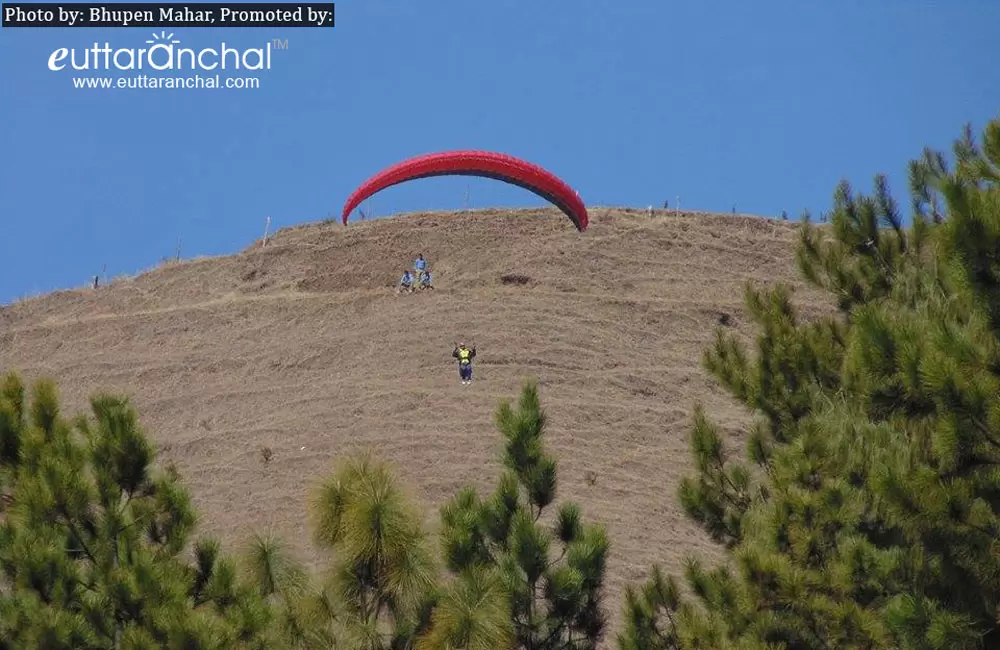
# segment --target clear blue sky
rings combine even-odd
[[[49,72],[48,55],[58,47],[142,47],[151,29],[0,29],[0,220],[0,304],[22,295],[81,285],[106,264],[109,277],[149,267],[181,247],[182,257],[235,252],[262,234],[266,214],[277,228],[338,215],[349,192],[384,166],[415,154],[454,148],[484,148],[512,153],[547,167],[576,188],[587,203],[644,206],[680,196],[682,207],[772,215],[827,210],[835,184],[843,177],[867,191],[873,173],[885,171],[905,204],[905,165],[926,144],[945,149],[968,120],[979,130],[1000,108],[999,3],[992,0],[841,2],[652,1],[588,2],[557,0],[484,3],[454,0],[347,0],[337,3],[337,26],[331,29],[174,29],[185,47],[259,47],[272,38],[288,39],[288,51],[275,52],[258,90],[109,90],[72,88],[71,71]],[[375,213],[463,207],[467,186],[473,207],[541,205],[533,194],[495,181],[452,178],[417,181],[385,191],[374,199]]]

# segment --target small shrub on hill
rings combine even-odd
[[[500,276],[501,283],[505,285],[517,285],[521,286],[526,285],[532,282],[532,280],[529,276],[521,274],[504,274]]]

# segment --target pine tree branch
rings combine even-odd
[[[66,509],[65,504],[60,504],[58,510],[60,514],[69,528],[71,533],[76,541],[81,546],[85,553],[94,564],[96,566],[99,564],[95,556],[87,545],[83,538],[79,533],[78,529]]]
[[[670,625],[670,629],[675,633],[669,637],[663,632],[661,632],[654,624],[653,629],[654,633],[665,643],[672,642],[677,630],[677,621],[672,609],[665,607],[663,609],[665,614],[668,619]]]
[[[565,544],[559,556],[548,563],[545,568],[547,571],[560,562],[565,556],[568,550],[568,544]]]
[[[535,646],[535,640],[534,636],[536,629],[535,627],[536,605],[538,597],[537,586],[537,581],[529,581],[528,587],[531,594],[531,597],[528,604],[528,618],[530,622],[532,631],[531,634],[531,642],[526,650],[534,650]]]
[[[743,490],[735,485],[722,466],[720,465],[719,470],[730,489],[736,496],[733,498],[729,498],[731,505],[733,505],[739,510],[744,512],[750,507],[751,503],[749,498]]]
[[[89,584],[74,576],[72,576],[72,580],[78,585],[84,589],[98,596],[100,593],[97,588],[93,585]]]
[[[565,619],[563,619],[557,624],[555,628],[550,631],[548,635],[540,645],[541,648],[550,648],[550,645],[555,638],[567,625]],[[570,640],[568,639],[562,643],[558,648],[565,648],[570,647]]]
[[[831,650],[833,646],[828,642],[827,637],[819,628],[820,627],[815,614],[803,616],[807,628],[811,633],[818,646],[826,650]],[[794,611],[797,608],[791,607]],[[797,610],[795,614],[799,614]]]
[[[986,440],[993,446],[998,449],[1000,449],[1000,441],[994,438],[992,432],[986,424],[977,417],[973,416],[969,418],[972,422],[983,435]]]
[[[1000,465],[998,461],[980,456],[976,456],[969,459],[960,467],[941,475],[941,480],[954,480],[963,478],[967,476],[977,469],[986,468],[994,468]]]

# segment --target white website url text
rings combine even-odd
[[[253,89],[260,88],[260,79],[256,77],[227,77],[223,78],[219,75],[161,76],[138,75],[130,77],[74,77],[72,80],[74,88],[83,89]]]

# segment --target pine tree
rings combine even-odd
[[[396,484],[388,467],[369,456],[347,459],[335,474],[323,484],[312,505],[314,518],[314,539],[319,546],[332,552],[329,588],[333,601],[342,606],[341,625],[354,636],[356,647],[374,650],[394,646],[393,641],[412,634],[422,605],[435,587],[436,568],[430,545],[421,527],[419,514]]]
[[[829,220],[834,242],[826,242],[807,214],[803,216],[797,262],[806,281],[833,294],[841,316],[804,322],[792,303],[790,286],[780,284],[764,290],[747,283],[743,297],[749,317],[760,330],[753,360],[737,336],[718,330],[714,346],[704,352],[703,365],[731,395],[760,416],[748,438],[747,458],[767,477],[773,450],[791,443],[798,434],[798,423],[813,413],[817,395],[834,396],[840,389],[840,373],[852,312],[859,306],[885,297],[902,269],[911,268],[920,261],[926,229],[919,225],[907,233],[883,175],[875,176],[875,196],[855,197],[847,181],[838,186]],[[682,481],[680,499],[687,513],[704,527],[714,539],[732,548],[741,538],[740,525],[749,506],[767,496],[767,486],[753,480],[755,470],[726,456],[717,430],[697,406],[691,444],[699,476]]]
[[[720,436],[699,410],[691,442],[700,475],[682,485],[681,498],[689,514],[732,551],[729,565],[708,572],[692,559],[684,576],[696,600],[682,600],[677,582],[658,571],[644,587],[627,592],[626,629],[618,641],[621,648],[995,648],[1000,562],[992,551],[998,531],[1000,395],[1000,264],[1000,121],[987,127],[983,148],[976,147],[969,129],[955,147],[958,166],[949,172],[942,156],[928,152],[910,167],[915,224],[905,231],[883,178],[877,178],[874,196],[854,198],[846,182],[837,189],[828,238],[805,223],[798,258],[806,279],[830,292],[841,310],[838,317],[800,325],[778,288],[764,301],[748,290],[748,307],[763,330],[754,363],[735,341],[720,338],[705,363],[733,395],[762,415],[747,450],[755,470],[724,457]]]
[[[235,565],[212,539],[199,540],[192,549],[188,544],[196,522],[190,499],[175,470],[154,471],[154,449],[141,430],[136,413],[125,398],[103,395],[91,398],[91,416],[67,420],[61,414],[55,384],[45,379],[35,383],[29,403],[23,381],[13,372],[4,377],[0,391],[0,481],[7,506],[0,521],[0,648],[92,649],[119,648],[134,650],[158,648],[213,649],[270,647],[266,631],[270,618],[265,604],[236,579]],[[193,549],[194,563],[184,559]]]
[[[478,566],[463,572],[440,589],[432,604],[430,617],[426,628],[416,642],[414,650],[511,650],[514,646],[514,638],[507,587],[500,572],[492,567]]]
[[[547,418],[541,407],[537,385],[530,382],[523,387],[517,411],[507,402],[500,403],[494,419],[506,442],[503,460],[505,468],[494,495],[483,501],[472,487],[464,489],[442,509],[443,535],[447,568],[460,576],[483,570],[499,571],[510,598],[509,616],[514,625],[516,648],[527,650],[589,650],[597,647],[606,625],[601,603],[608,541],[603,527],[583,523],[579,506],[573,503],[561,504],[550,526],[542,524],[556,498],[557,473],[555,459],[544,451],[543,439]]]
[[[284,542],[278,536],[257,534],[251,539],[248,550],[242,558],[241,568],[247,581],[268,605],[273,613],[272,633],[283,642],[283,647],[293,650],[331,650],[338,647],[337,638],[331,637],[332,617],[327,609],[316,606],[322,603],[322,596],[315,590],[312,578],[301,563],[289,553]]]
[[[923,159],[910,166],[916,213],[937,222],[935,242],[939,254],[926,274],[899,288],[896,302],[867,309],[858,322],[858,335],[844,370],[853,383],[849,387],[877,423],[900,432],[894,453],[885,452],[875,460],[874,484],[884,501],[889,519],[899,527],[905,545],[914,549],[913,581],[920,587],[894,597],[888,607],[888,623],[901,644],[911,647],[952,648],[1000,648],[997,617],[1000,610],[1000,559],[994,550],[1000,531],[1000,272],[1000,118],[985,128],[982,147],[976,144],[970,126],[954,144],[955,168],[951,171],[940,156],[925,150]]]
[[[315,581],[274,536],[255,536],[244,566],[258,592],[275,609],[277,628],[288,647],[300,650],[327,650],[339,648],[354,650],[454,650],[507,649],[511,635],[506,593],[495,571],[474,571],[443,584],[428,534],[422,529],[420,513],[403,492],[389,466],[368,453],[345,458],[333,473],[322,482],[311,504],[314,543],[329,554],[330,566]]]
[[[334,472],[321,483],[310,504],[314,544],[328,554],[330,564],[317,581],[285,550],[283,542],[272,536],[254,536],[243,565],[259,593],[276,611],[278,627],[288,647],[304,650],[347,648],[355,650],[384,650],[413,647],[414,639],[427,628],[428,611],[437,587],[436,567],[425,532],[421,528],[419,514],[397,484],[389,466],[367,453],[342,460]]]

